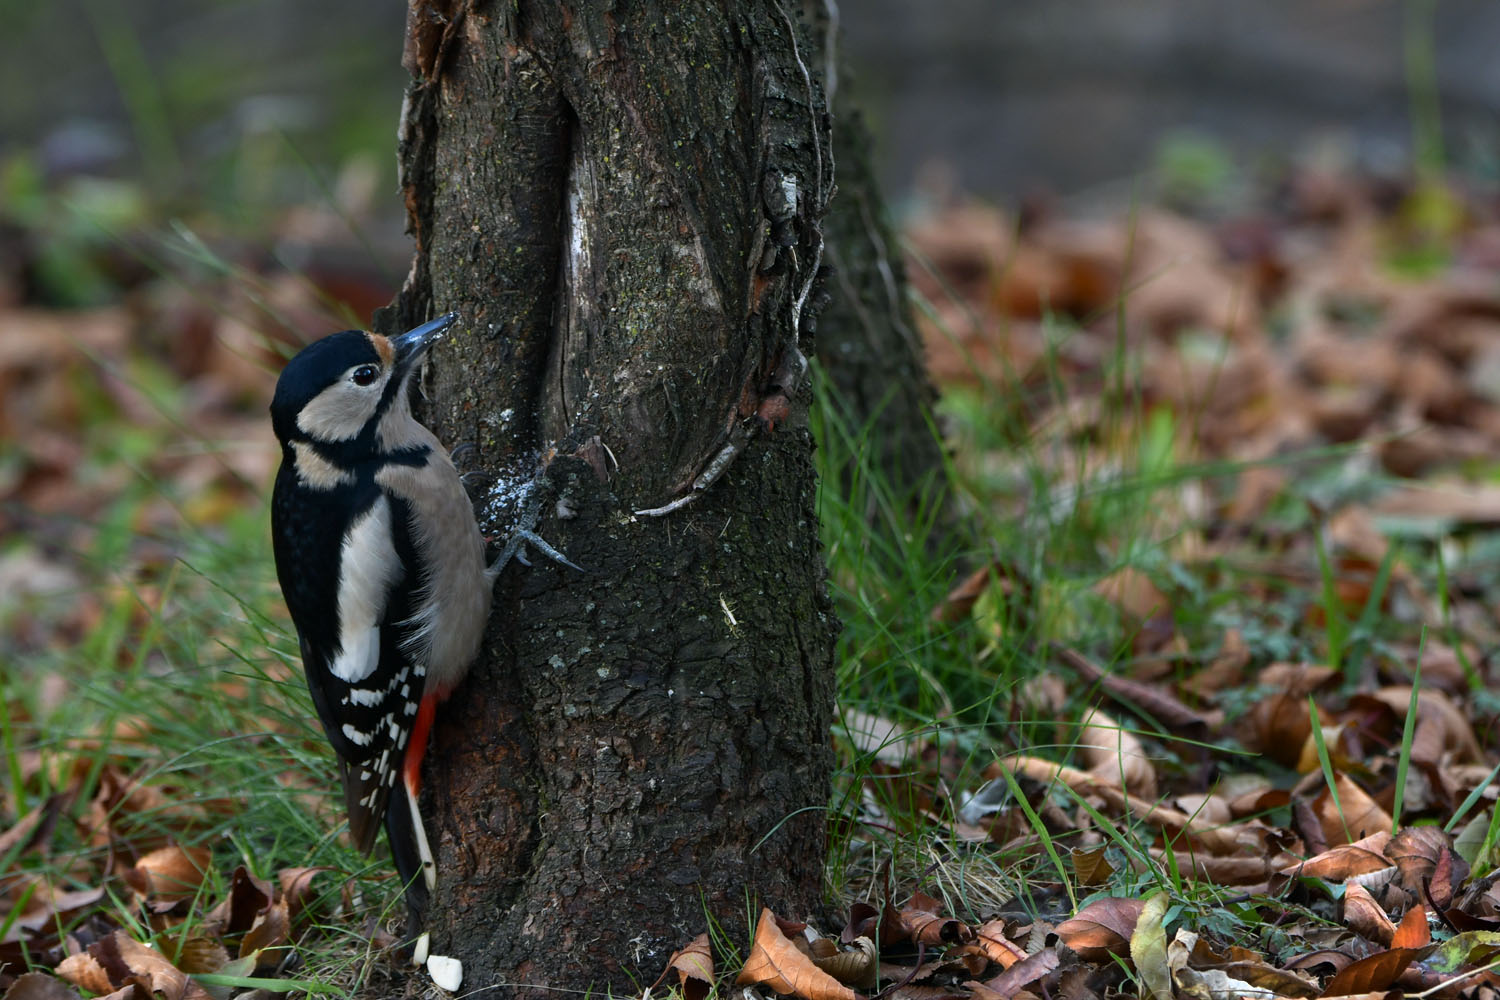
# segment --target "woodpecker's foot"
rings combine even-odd
[[[517,529],[511,533],[509,540],[499,556],[489,569],[490,577],[497,577],[506,564],[513,558],[524,566],[531,566],[525,547],[528,543],[553,561],[579,572],[583,572],[582,568],[571,561],[561,552],[532,530],[526,529]]]
[[[557,563],[580,572],[586,572],[539,535],[535,529],[540,521],[543,502],[553,489],[543,473],[519,487],[520,503],[514,526],[508,533],[506,544],[497,558],[487,569],[492,582],[512,559],[528,567],[532,564],[527,557],[526,545],[530,544],[542,554]],[[564,506],[559,502],[557,510],[562,511]]]

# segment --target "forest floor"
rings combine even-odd
[[[908,225],[909,269],[951,462],[941,497],[901,498],[861,457],[872,450],[823,393],[815,405],[825,485],[820,501],[832,588],[844,621],[829,890],[845,924],[815,927],[763,910],[752,941],[705,935],[674,956],[655,992],[740,994],[738,984],[801,997],[1011,998],[1493,995],[1500,961],[1499,695],[1494,686],[1500,556],[1500,190],[1430,176],[1416,181],[1306,165],[1204,189],[1189,175],[1110,215],[1037,200],[1012,213],[962,198],[939,199]],[[264,412],[280,361],[306,332],[356,326],[390,296],[395,280],[358,238],[358,183],[338,186],[329,205],[289,209],[257,240],[229,235],[206,218],[153,222],[127,185],[91,180],[60,191],[15,168],[0,191],[0,987],[5,998],[356,992],[381,974],[399,897],[384,861],[360,858],[344,841],[331,758],[314,723],[270,560],[265,498],[278,456]]]

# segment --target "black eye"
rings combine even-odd
[[[372,365],[365,365],[356,368],[352,374],[352,380],[359,386],[368,386],[375,382],[379,374],[379,367]]]

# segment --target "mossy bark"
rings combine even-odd
[[[465,992],[496,984],[629,990],[657,977],[670,953],[717,919],[743,941],[747,899],[798,917],[821,905],[836,623],[824,591],[803,373],[822,246],[819,224],[833,186],[825,99],[796,6],[772,2],[581,4],[534,2],[463,5],[415,0],[409,14],[407,60],[416,80],[403,110],[400,157],[416,256],[402,296],[378,321],[389,329],[457,309],[462,329],[434,350],[426,381],[429,422],[474,473],[483,527],[500,535],[530,495],[516,487],[543,466],[550,489],[539,530],[586,571],[539,560],[502,577],[485,655],[440,714],[428,762],[424,805],[440,871],[428,924],[435,949],[465,961]],[[689,497],[689,503],[656,517],[639,513]]]

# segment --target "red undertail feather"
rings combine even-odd
[[[434,721],[437,698],[433,693],[423,695],[411,732],[404,759],[404,780],[406,787],[413,798],[419,795],[421,787],[421,767],[426,748],[431,727]]]

